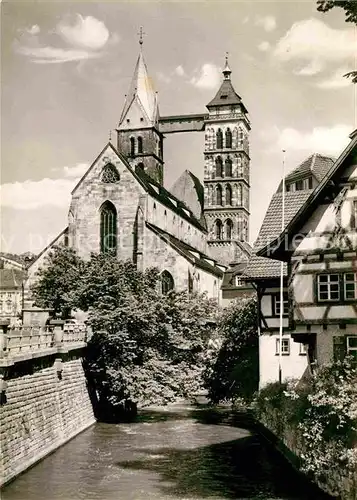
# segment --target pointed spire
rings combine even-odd
[[[129,91],[126,98],[120,120],[119,125],[123,122],[129,111],[137,102],[143,113],[144,122],[148,125],[155,125],[158,119],[158,109],[157,96],[154,89],[151,78],[149,77],[146,64],[143,56],[142,49],[140,51],[135,68]],[[141,49],[143,41],[142,38],[143,35],[142,28],[139,33],[140,37],[139,41]]]
[[[228,52],[226,52],[225,61],[225,66],[223,70],[223,72],[224,78],[229,80],[232,72],[229,66],[228,61]]]

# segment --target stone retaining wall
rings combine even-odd
[[[55,355],[32,359],[17,363],[8,369],[6,389],[1,395],[0,418],[0,443],[1,451],[0,468],[1,484],[6,483],[84,430],[95,422],[93,411],[87,388],[85,376],[82,364],[81,349],[67,354],[60,359]]]

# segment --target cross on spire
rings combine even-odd
[[[139,43],[141,47],[143,44],[143,36],[147,34],[143,31],[143,27],[141,25],[138,33],[137,33],[139,36]]]

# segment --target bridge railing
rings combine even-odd
[[[54,321],[53,324],[45,327],[33,326],[23,326],[12,328],[8,328],[0,327],[0,360],[9,359],[16,361],[17,357],[25,358],[35,356],[45,355],[50,352],[61,352],[85,346],[87,339],[87,328],[85,324],[67,324],[62,321]]]

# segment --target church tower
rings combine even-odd
[[[249,239],[249,138],[250,124],[247,111],[239,95],[235,92],[231,80],[231,72],[227,56],[223,73],[223,81],[215,97],[207,106],[209,112],[205,122],[204,181],[204,211],[208,232],[208,244],[211,256],[226,264],[241,262],[247,259],[247,243]]]
[[[159,113],[157,97],[147,70],[142,51],[143,40],[141,34],[140,39],[140,53],[135,68],[129,91],[126,98],[117,130],[118,138],[117,145],[120,152],[126,156],[130,164],[135,170],[142,169],[151,177],[162,185],[163,181],[163,135],[159,130]]]

